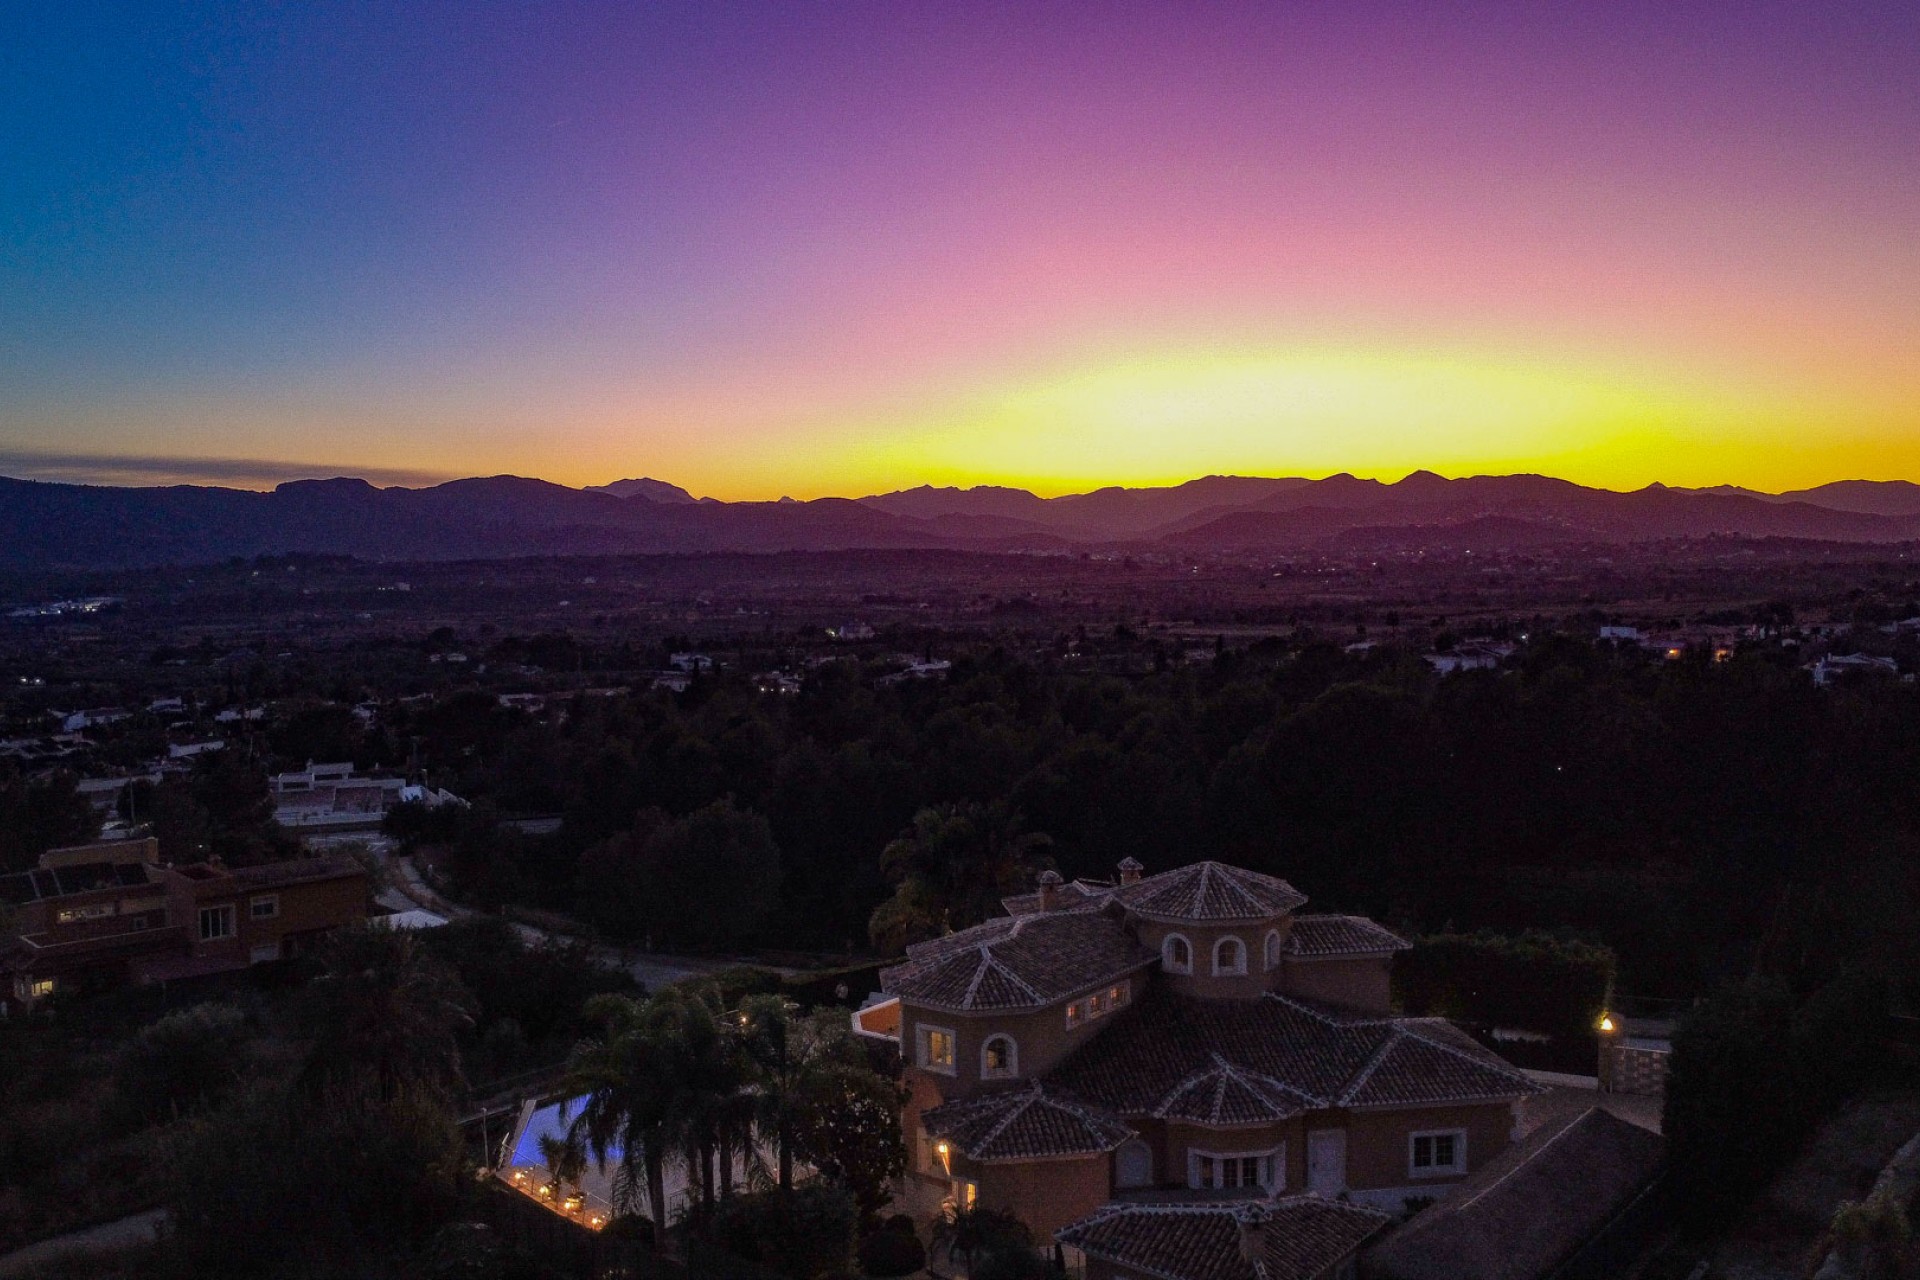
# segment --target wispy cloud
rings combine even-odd
[[[290,480],[356,477],[377,485],[414,487],[439,483],[453,477],[444,473],[405,469],[306,463],[283,460],[125,455],[96,455],[0,450],[0,474],[22,479],[111,486],[137,486],[193,484],[262,489]]]

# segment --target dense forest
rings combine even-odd
[[[1674,662],[1552,637],[1524,646],[1507,668],[1436,677],[1417,657],[1387,648],[1354,655],[1328,643],[1222,652],[1210,663],[1115,677],[989,651],[956,661],[949,679],[875,685],[852,662],[819,666],[795,695],[762,694],[727,673],[699,678],[686,692],[581,698],[538,720],[477,691],[440,698],[382,732],[412,744],[435,779],[480,802],[453,830],[414,832],[449,844],[444,864],[458,891],[482,903],[535,902],[582,914],[612,935],[692,946],[867,948],[875,910],[932,858],[951,926],[987,910],[1002,881],[1049,861],[1068,876],[1105,876],[1128,855],[1154,869],[1215,857],[1289,878],[1322,909],[1364,911],[1412,931],[1546,928],[1615,947],[1631,994],[1686,997],[1760,966],[1808,987],[1853,962],[1887,974],[1920,973],[1910,922],[1919,903],[1914,821],[1920,775],[1920,692],[1892,681],[1816,690],[1802,671],[1765,650]],[[498,813],[563,813],[559,832],[532,838],[493,821]],[[327,745],[365,755],[374,743],[345,739]]]

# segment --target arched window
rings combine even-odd
[[[1015,1077],[1018,1073],[1017,1045],[1013,1038],[1004,1034],[996,1034],[987,1038],[982,1047],[981,1076],[986,1079]]]
[[[1244,944],[1236,937],[1222,937],[1215,945],[1213,959],[1213,971],[1215,975],[1238,975],[1246,973],[1246,952]]]
[[[1188,974],[1192,972],[1192,952],[1190,944],[1186,938],[1179,934],[1169,934],[1164,938],[1162,946],[1163,970],[1172,973]]]
[[[1279,967],[1281,961],[1282,943],[1281,936],[1278,930],[1272,930],[1266,936],[1264,946],[1264,968],[1270,971]]]

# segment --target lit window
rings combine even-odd
[[[235,932],[235,911],[232,904],[203,908],[199,912],[199,936],[202,941],[210,941],[232,937]]]
[[[1080,1002],[1072,1002],[1066,1008],[1065,1015],[1067,1028],[1072,1029],[1080,1025],[1085,1020],[1085,1012],[1084,1005]]]
[[[280,912],[280,900],[277,894],[255,897],[250,900],[249,913],[251,919],[268,919],[277,917]]]
[[[1415,1133],[1410,1137],[1410,1172],[1412,1176],[1434,1176],[1460,1173],[1465,1171],[1466,1134],[1464,1130]]]
[[[1237,975],[1246,973],[1246,956],[1244,944],[1237,938],[1229,937],[1220,940],[1215,946],[1214,953],[1213,973],[1217,975]]]
[[[51,996],[55,990],[55,979],[48,978],[33,981],[28,989],[30,998],[37,999]]]
[[[1108,1003],[1111,1008],[1117,1008],[1127,1003],[1129,998],[1129,988],[1125,985],[1112,987],[1108,993]]]
[[[922,1025],[919,1029],[919,1064],[926,1068],[951,1074],[954,1068],[955,1054],[955,1034],[950,1030]]]
[[[1163,967],[1167,972],[1185,974],[1192,972],[1192,954],[1190,944],[1184,936],[1173,934],[1164,938],[1162,951],[1163,959]]]
[[[950,1186],[950,1198],[956,1209],[963,1212],[970,1211],[976,1207],[978,1196],[978,1183],[968,1179],[954,1179]]]
[[[57,922],[63,924],[110,917],[116,913],[115,903],[106,902],[62,909],[57,913]]]
[[[1090,1017],[1100,1017],[1106,1010],[1106,1001],[1103,993],[1096,993],[1089,998],[1088,1004]]]
[[[1275,930],[1268,933],[1265,940],[1264,949],[1264,966],[1269,971],[1279,967],[1281,961],[1282,941],[1279,931]]]
[[[1012,1038],[1004,1035],[995,1035],[987,1038],[982,1051],[982,1076],[986,1078],[1005,1078],[1017,1075],[1017,1048]]]

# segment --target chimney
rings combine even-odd
[[[1059,873],[1053,870],[1046,870],[1039,877],[1039,911],[1044,912],[1052,911],[1057,905],[1058,891],[1063,881]]]
[[[1267,1225],[1271,1217],[1271,1210],[1263,1201],[1251,1201],[1235,1207],[1234,1217],[1238,1230],[1240,1256],[1260,1277],[1266,1274],[1265,1262]]]
[[[1137,883],[1141,878],[1141,874],[1144,868],[1140,862],[1130,856],[1118,864],[1120,884],[1125,885]]]

